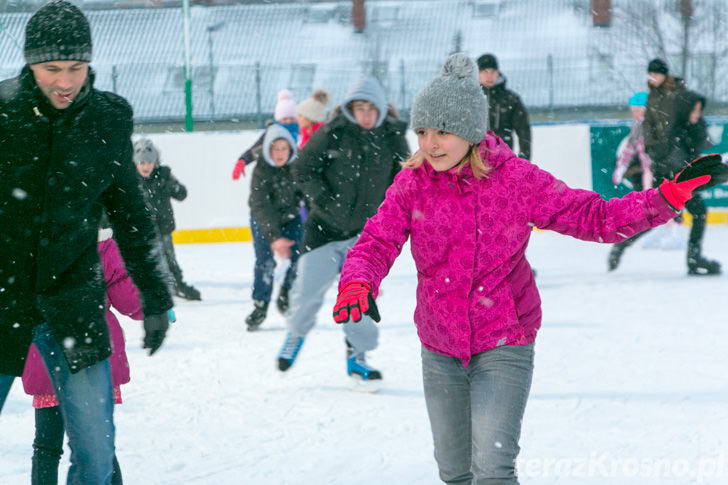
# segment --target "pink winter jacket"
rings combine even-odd
[[[114,386],[125,384],[130,381],[129,366],[125,350],[125,343],[122,329],[117,318],[109,309],[111,305],[122,314],[126,315],[136,320],[143,320],[143,315],[138,290],[127,273],[116,243],[113,239],[107,239],[98,243],[98,249],[107,286],[107,306],[106,319],[109,326],[113,352],[109,359],[112,373],[112,381]],[[25,392],[30,395],[53,395],[54,391],[46,369],[41,357],[36,347],[31,345],[22,378]]]
[[[469,166],[438,173],[425,161],[418,169],[404,169],[397,175],[377,213],[367,222],[358,241],[348,254],[340,278],[339,288],[351,281],[360,280],[371,284],[374,295],[408,238],[418,273],[417,299],[414,320],[421,343],[430,351],[462,359],[466,367],[472,355],[503,345],[521,345],[533,342],[541,323],[540,297],[525,252],[533,226],[551,230],[585,240],[612,243],[668,221],[677,215],[655,189],[629,194],[622,198],[605,201],[594,192],[572,188],[528,161],[516,157],[505,143],[489,131],[479,147],[482,158],[492,169],[486,178],[476,179]]]

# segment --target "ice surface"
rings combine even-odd
[[[260,331],[249,333],[243,319],[252,309],[253,248],[251,243],[177,245],[178,256],[187,280],[202,291],[203,302],[177,301],[177,318],[162,349],[151,358],[140,348],[141,324],[123,319],[133,380],[122,388],[124,403],[116,407],[117,453],[126,484],[438,484],[420,377],[419,343],[412,322],[416,275],[407,246],[384,284],[378,305],[382,315],[380,347],[368,355],[368,362],[382,370],[384,378],[379,394],[349,392],[343,333],[330,319],[335,293],[332,288],[294,367],[284,375],[276,369],[276,357],[285,336],[284,322],[273,306]],[[611,274],[606,271],[609,246],[583,242],[548,232],[535,232],[527,254],[535,267],[543,301],[544,323],[536,345],[536,372],[524,423],[519,464],[522,484],[648,484],[727,483],[728,401],[728,286],[726,277],[687,277],[684,250],[664,251],[634,246],[625,252],[620,268]],[[31,401],[16,381],[0,418],[0,484],[29,484],[31,450],[34,428]],[[728,226],[708,226],[704,244],[705,254],[728,265]],[[63,478],[68,465],[68,448],[61,463]]]

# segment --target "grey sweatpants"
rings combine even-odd
[[[298,261],[298,273],[290,293],[290,305],[285,317],[288,328],[292,335],[303,337],[312,329],[316,322],[316,317],[323,303],[325,294],[337,278],[338,269],[348,250],[355,244],[357,236],[347,240],[332,242],[303,254]],[[353,348],[355,354],[375,349],[378,344],[378,328],[375,322],[365,314],[360,322],[352,322],[342,325],[346,338]],[[325,320],[327,324],[334,324],[332,314],[333,305],[325,311]]]

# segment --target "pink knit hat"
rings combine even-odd
[[[296,105],[293,96],[293,94],[290,90],[284,89],[278,92],[274,114],[274,118],[277,122],[285,118],[297,118],[296,109]]]

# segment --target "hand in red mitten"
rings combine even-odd
[[[718,184],[725,183],[728,179],[728,165],[722,162],[722,158],[720,154],[711,154],[699,157],[694,160],[672,180],[666,180],[660,185],[659,190],[661,194],[668,204],[676,210],[681,210],[685,204],[692,196],[694,191],[701,191]]]
[[[233,180],[237,180],[239,179],[241,175],[245,176],[245,167],[246,163],[244,159],[239,159],[236,164],[233,171],[232,176]]]
[[[374,321],[379,322],[381,319],[369,285],[360,281],[353,281],[346,284],[339,292],[333,312],[334,321],[337,323],[345,323],[351,320],[355,322],[359,322],[364,314],[369,315]]]

